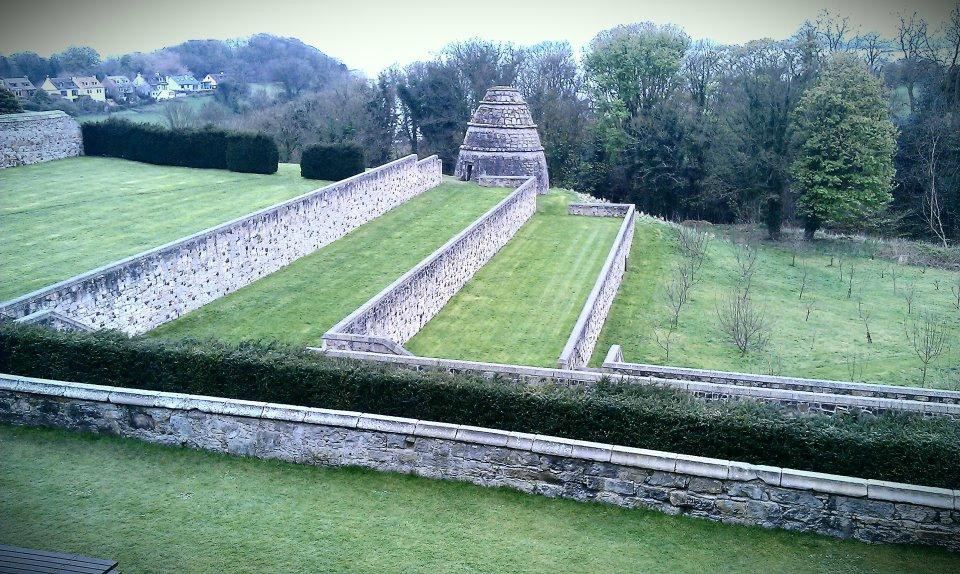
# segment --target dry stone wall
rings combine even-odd
[[[329,348],[404,354],[410,354],[401,346],[416,334],[470,279],[484,265],[501,249],[536,211],[537,181],[530,177],[526,182],[467,228],[324,334],[324,346]]]
[[[143,333],[253,282],[326,245],[441,182],[440,162],[435,156],[419,161],[413,155],[171,243],[111,264],[0,305],[0,314],[17,319],[43,311],[52,311],[94,329],[116,329],[129,334]]]
[[[50,427],[136,438],[153,443],[321,466],[354,466],[519,490],[545,496],[606,503],[629,508],[644,507],[675,515],[687,515],[726,523],[755,525],[875,542],[927,544],[960,551],[960,491],[847,477],[499,430],[378,415],[60,382],[0,374],[0,423]]]
[[[83,151],[82,139],[79,124],[63,111],[47,111],[0,115],[0,169],[27,164],[32,164],[81,155]]]
[[[598,278],[586,302],[575,326],[558,360],[558,367],[564,369],[579,369],[587,366],[600,335],[603,325],[619,289],[630,253],[636,218],[635,207],[631,204],[598,204],[594,206],[575,204],[568,207],[568,212],[575,215],[619,216],[625,218]]]

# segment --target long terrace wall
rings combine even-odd
[[[32,164],[81,155],[83,151],[82,138],[79,124],[63,111],[48,111],[0,115],[0,169],[27,164]]]
[[[623,217],[624,219],[614,243],[573,329],[558,360],[558,367],[564,369],[580,369],[588,365],[606,318],[616,296],[625,273],[632,243],[636,217],[635,207],[631,204],[573,204],[568,207],[569,214],[609,217]]]
[[[548,496],[607,503],[630,508],[641,507],[724,522],[810,532],[871,542],[913,543],[940,546],[960,552],[960,491],[824,474],[507,431],[377,415],[62,382],[0,375],[0,423],[50,427],[131,437],[153,443],[183,446],[230,454],[325,466],[356,466],[518,490]]]
[[[434,156],[419,161],[412,155],[388,164],[162,246],[116,262],[1,304],[0,314],[16,320],[50,311],[94,329],[116,329],[129,334],[143,333],[253,282],[326,245],[441,182],[440,160]]]
[[[410,354],[401,346],[416,334],[514,235],[536,211],[538,188],[536,178],[531,178],[460,233],[324,334],[323,339],[325,348],[390,353],[404,355]]]

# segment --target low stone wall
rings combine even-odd
[[[43,311],[52,311],[94,329],[116,329],[129,334],[143,333],[253,282],[330,243],[441,182],[440,162],[435,156],[419,161],[412,155],[380,167],[140,254],[113,263],[4,303],[0,307],[0,315],[17,319]]]
[[[841,381],[811,379],[729,372],[624,362],[620,346],[612,345],[602,366],[605,371],[627,375],[712,383],[745,387],[830,394],[930,402],[960,405],[960,392],[947,390]]]
[[[537,186],[535,178],[528,178],[526,182],[464,230],[329,330],[323,337],[325,348],[401,354],[410,354],[401,346],[416,334],[514,235],[536,211]]]
[[[927,417],[947,417],[960,420],[960,405],[928,401],[803,391],[756,387],[745,387],[728,384],[670,379],[610,372],[598,369],[574,370],[414,356],[371,346],[369,351],[309,348],[314,351],[332,357],[381,363],[400,368],[427,372],[470,373],[488,377],[498,377],[533,384],[560,385],[589,388],[606,379],[639,385],[651,386],[685,392],[707,401],[729,401],[752,400],[775,404],[803,412],[817,412],[829,415],[857,411],[867,411],[877,414],[888,412],[914,413]]]
[[[72,117],[61,111],[47,111],[0,115],[0,169],[27,164],[32,164],[81,155],[83,151],[82,138],[79,124]]]
[[[618,234],[595,284],[585,304],[558,360],[558,368],[580,369],[587,366],[591,357],[606,318],[613,303],[626,270],[627,259],[629,258],[636,218],[635,207],[631,204],[597,204],[593,206],[575,204],[568,207],[568,212],[575,215],[619,216],[625,218]]]
[[[960,491],[824,474],[500,430],[368,414],[51,381],[0,374],[0,423],[49,427],[130,437],[158,444],[183,446],[217,452],[325,466],[356,466],[497,487],[507,487],[533,494],[643,508],[725,522],[816,533],[871,542],[931,544],[960,552]]]

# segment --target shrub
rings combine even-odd
[[[301,159],[301,174],[303,178],[337,181],[364,172],[364,162],[362,148],[354,144],[318,144],[309,146],[303,151]]]
[[[263,134],[239,133],[232,133],[226,139],[226,161],[227,169],[237,172],[265,174],[272,174],[278,172],[279,152],[273,139]]]
[[[704,403],[680,392],[607,382],[590,389],[525,384],[503,379],[488,380],[479,376],[421,373],[358,362],[330,359],[293,347],[252,343],[229,345],[215,342],[148,340],[110,333],[67,333],[9,324],[0,326],[0,372],[79,382],[367,412],[512,430],[800,469],[951,488],[960,487],[960,423],[945,419],[924,419],[916,415],[888,414],[877,416],[800,414],[776,406],[744,402]]]
[[[7,114],[19,113],[24,111],[20,102],[13,92],[3,86],[0,86],[0,115]]]

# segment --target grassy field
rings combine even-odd
[[[545,498],[511,491],[354,469],[325,469],[149,445],[138,441],[0,426],[0,543],[118,559],[123,574],[171,572],[317,572],[572,573],[585,572],[757,573],[798,572],[837,573],[958,572],[960,557],[937,549],[870,545],[815,536],[728,525],[637,510]]]
[[[539,197],[538,212],[487,265],[480,269],[467,285],[406,345],[414,354],[494,362],[546,366],[555,366],[558,358],[612,245],[622,220],[615,218],[597,218],[566,215],[566,206],[571,196],[563,192]]]
[[[232,341],[247,339],[275,339],[293,343],[319,345],[323,333],[461,230],[510,192],[504,189],[482,188],[473,184],[448,181],[352,232],[334,243],[232,294],[228,295],[153,331],[150,335],[168,337],[212,337]]]
[[[6,300],[119,259],[182,237],[320,187],[326,183],[300,178],[298,164],[281,164],[277,175],[242,174],[223,170],[206,170],[152,165],[111,158],[80,157],[0,170],[0,300]]]
[[[717,306],[739,275],[732,242],[714,239],[702,270],[702,280],[691,289],[691,300],[681,312],[679,332],[671,350],[670,365],[907,385],[921,384],[920,362],[907,342],[904,326],[921,310],[949,321],[955,339],[951,349],[928,374],[926,386],[955,387],[960,376],[960,313],[950,304],[950,286],[957,287],[957,272],[901,265],[869,257],[862,247],[849,242],[846,248],[827,242],[800,252],[794,265],[792,251],[784,244],[762,243],[752,294],[771,324],[771,337],[766,349],[742,356],[718,329]],[[663,292],[679,256],[672,228],[643,219],[637,225],[629,268],[594,354],[593,363],[600,363],[611,344],[621,344],[627,361],[665,363],[665,353],[656,343],[651,330],[668,313]],[[799,290],[805,268],[807,275],[805,291],[801,300]],[[866,341],[866,326],[861,314],[867,317],[873,343]],[[908,315],[906,297],[913,291],[912,314]],[[897,290],[893,284],[892,267],[897,271]],[[851,266],[855,272],[851,289],[849,274]],[[840,280],[841,259],[844,277]]]
[[[166,102],[156,102],[133,108],[108,112],[84,114],[78,115],[76,119],[82,123],[99,121],[109,118],[116,118],[125,119],[139,123],[151,123],[167,126],[167,121],[163,114],[163,107]],[[191,110],[198,113],[206,103],[213,101],[213,96],[201,96],[197,97],[187,97],[176,100],[185,102],[189,105]]]

